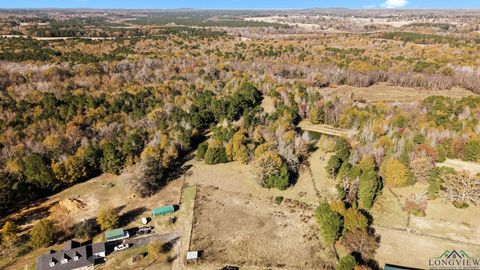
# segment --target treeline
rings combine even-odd
[[[405,42],[411,42],[421,44],[448,44],[455,45],[463,41],[450,36],[442,35],[428,34],[412,32],[389,32],[387,33],[383,33],[381,37],[385,39],[390,39],[399,40]]]
[[[285,24],[256,21],[249,21],[245,20],[240,17],[241,14],[233,14],[219,18],[218,19],[218,14],[213,13],[210,11],[194,11],[192,12],[182,11],[180,12],[166,12],[156,15],[142,16],[129,21],[130,23],[140,25],[163,25],[174,24],[184,26],[214,27],[261,27],[284,28],[289,28],[291,27]]]
[[[139,164],[143,173],[152,170],[152,165],[157,163],[156,174],[165,176],[174,168],[174,164],[185,152],[190,150],[194,139],[206,129],[215,129],[215,125],[221,121],[234,122],[242,116],[245,120],[245,128],[253,128],[262,94],[252,84],[244,82],[231,94],[223,98],[208,91],[203,92],[192,89],[187,97],[193,103],[183,109],[176,107],[165,110],[165,100],[157,90],[145,88],[134,93],[123,91],[108,96],[104,93],[98,96],[83,93],[74,95],[69,92],[57,96],[50,93],[41,93],[37,100],[23,100],[19,102],[5,94],[0,100],[2,110],[12,117],[2,117],[1,122],[2,145],[2,177],[0,211],[4,214],[24,205],[24,203],[57,191],[105,172],[119,174],[126,167]],[[143,195],[151,194],[164,178],[145,182],[145,178],[140,178],[132,185]]]
[[[350,143],[343,141],[337,142],[337,151],[328,162],[327,170],[341,183],[346,174],[350,178],[355,178],[360,170],[355,168],[356,164],[360,164],[366,159],[370,160],[378,175],[382,177],[384,185],[392,187],[411,185],[417,182],[429,183],[428,194],[431,198],[448,195],[451,201],[463,205],[477,201],[474,196],[470,195],[463,199],[452,197],[452,193],[465,191],[465,187],[456,182],[451,190],[448,186],[456,179],[449,176],[453,171],[434,168],[436,163],[444,162],[448,158],[480,162],[480,139],[479,135],[480,125],[477,114],[480,110],[480,97],[466,97],[459,100],[441,96],[433,96],[425,99],[422,103],[412,106],[408,110],[399,108],[391,108],[383,104],[362,106],[361,105],[349,107],[341,104],[339,100],[326,100],[321,97],[313,97],[313,102],[310,106],[308,113],[310,121],[314,123],[326,123],[351,130],[355,134],[351,138],[355,142],[355,147],[349,148]],[[474,181],[464,175],[465,182]],[[477,189],[473,188],[471,192],[476,195]],[[332,111],[341,112],[332,115]]]
[[[460,87],[476,93],[480,93],[480,76],[474,72],[463,72],[461,71],[455,72],[451,75],[447,75],[435,73],[413,72],[401,72],[377,70],[360,72],[358,71],[329,66],[325,66],[318,69],[317,73],[310,74],[308,80],[305,75],[301,75],[314,86],[324,87],[331,85],[348,85],[360,87],[368,87],[378,83],[385,82],[395,86],[429,89],[436,89],[445,90],[454,87]],[[279,75],[285,76],[285,71]]]
[[[38,41],[31,39],[9,38],[0,38],[0,61],[6,61],[19,62],[32,60],[35,61],[49,61],[60,53],[48,47],[47,42]]]
[[[351,269],[358,267],[374,270],[378,267],[374,259],[375,253],[379,245],[379,237],[370,226],[372,218],[369,212],[380,195],[399,187],[411,186],[417,183],[425,184],[429,187],[423,192],[412,194],[400,202],[404,211],[416,216],[425,216],[428,203],[431,199],[442,198],[458,208],[463,208],[480,204],[480,189],[479,174],[464,171],[458,172],[451,168],[443,167],[436,167],[436,163],[445,161],[447,157],[480,162],[480,144],[478,112],[480,112],[480,97],[472,97],[457,99],[439,96],[428,97],[420,103],[407,109],[378,104],[343,106],[339,100],[313,94],[308,98],[312,101],[307,108],[310,121],[314,123],[325,123],[347,128],[352,132],[348,139],[340,138],[332,146],[326,137],[321,138],[319,144],[326,152],[333,152],[325,168],[335,182],[337,189],[337,198],[328,202],[322,201],[316,211],[316,217],[320,227],[320,234],[324,243],[342,247],[342,254],[348,254],[340,258],[336,269]]]

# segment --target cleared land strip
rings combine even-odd
[[[323,124],[319,124],[315,125],[307,121],[303,121],[298,124],[298,125],[302,130],[316,132],[333,136],[344,137],[346,137],[348,134],[347,130],[333,127],[333,126]]]
[[[422,237],[427,237],[447,241],[458,244],[468,245],[473,246],[480,247],[480,244],[472,242],[457,240],[448,237],[444,237],[436,235],[422,233],[414,229],[408,228],[401,228],[389,226],[387,226],[375,224],[376,225],[372,225],[372,228],[376,229],[377,228],[381,228],[387,230],[399,231],[404,232]]]
[[[181,214],[180,218],[182,219],[181,224],[179,229],[183,231],[184,236],[181,240],[180,245],[177,250],[177,260],[174,261],[173,269],[186,269],[186,255],[189,249],[191,240],[192,227],[194,210],[195,204],[195,200],[197,188],[196,186],[185,186],[182,191],[181,210]]]
[[[469,171],[473,173],[480,173],[480,163],[464,161],[460,160],[452,159],[447,159],[445,162],[441,163],[437,163],[436,166],[439,167],[445,166],[446,167],[450,167],[458,171],[464,170]]]

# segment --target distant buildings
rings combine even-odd
[[[94,269],[95,262],[98,260],[105,259],[106,255],[105,243],[98,243],[91,245],[82,245],[78,242],[74,241],[68,241],[64,246],[64,250],[56,251],[51,250],[49,253],[38,258],[36,266],[36,270],[87,270]]]
[[[42,26],[49,26],[49,22],[20,22],[19,25],[19,27],[25,27]]]

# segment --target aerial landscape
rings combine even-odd
[[[65,270],[190,269],[194,270],[279,269],[393,270],[408,269],[449,270],[453,269],[480,270],[480,4],[473,0],[445,1],[386,0],[344,1],[174,1],[162,5],[162,1],[21,1],[0,1],[0,270]]]

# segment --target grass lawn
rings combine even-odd
[[[168,262],[170,253],[160,254],[158,256],[155,254],[149,254],[148,250],[149,244],[144,246],[135,247],[122,251],[114,252],[107,257],[106,263],[98,265],[94,268],[103,270],[112,269],[124,270],[125,269],[170,269],[170,263]],[[145,254],[146,256],[142,259],[136,262],[132,262],[132,258],[139,254]],[[151,244],[157,243],[162,244],[164,243],[160,241],[156,241]]]

